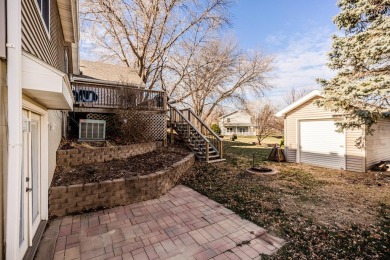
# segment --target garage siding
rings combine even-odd
[[[381,120],[373,127],[373,131],[374,129],[373,135],[367,135],[366,145],[367,167],[368,168],[377,163],[384,160],[390,160],[390,119]]]
[[[304,119],[329,118],[334,114],[317,106],[313,103],[314,99],[303,104],[297,108],[291,111],[286,115],[285,126],[285,146],[286,160],[289,162],[296,162],[297,144],[297,120]]]
[[[316,119],[327,118],[331,118],[335,117],[333,112],[328,111],[315,105],[313,102],[320,97],[317,97],[305,103],[286,114],[285,121],[285,150],[286,160],[289,162],[296,162],[297,146],[297,131],[298,127],[297,124],[298,120]],[[364,149],[356,148],[356,139],[362,135],[362,130],[346,130],[346,166],[348,171],[363,172],[365,171],[365,153]]]
[[[365,172],[366,167],[365,166],[365,153],[364,148],[360,148],[358,147],[356,142],[359,138],[363,136],[363,130],[357,129],[353,129],[355,130],[347,130],[346,133],[346,156],[347,164],[346,162],[347,169],[348,171],[359,172]]]

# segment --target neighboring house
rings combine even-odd
[[[230,113],[223,116],[219,118],[219,124],[221,131],[221,135],[230,135],[235,134],[245,136],[252,136],[256,135],[256,126],[254,125],[254,121],[252,116],[245,112],[241,111],[237,111]]]
[[[378,124],[373,126],[374,131],[373,135],[365,134],[364,130],[358,129],[351,130],[349,129],[342,132],[338,132],[335,125],[336,121],[342,118],[342,115],[333,113],[312,103],[317,99],[321,98],[321,92],[316,90],[310,93],[277,113],[277,116],[283,117],[285,122],[284,125],[285,129],[284,133],[285,155],[288,162],[292,162],[305,163],[329,168],[340,169],[357,172],[364,172],[375,164],[383,160],[390,160],[390,119],[381,119]],[[356,142],[361,136],[365,142],[365,146],[361,148],[356,146]]]
[[[1,147],[0,168],[2,175],[0,188],[3,204],[0,213],[2,221],[1,230],[1,243],[4,247],[1,251],[5,253],[2,257],[8,259],[32,259],[35,246],[39,241],[48,219],[48,189],[51,182],[56,164],[56,152],[62,136],[62,124],[64,111],[73,109],[73,97],[70,83],[69,75],[74,73],[78,74],[78,42],[79,38],[78,21],[78,0],[27,0],[11,1],[0,0],[0,89]]]

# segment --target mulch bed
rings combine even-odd
[[[76,166],[72,167],[57,167],[52,181],[51,186],[66,186],[76,184],[90,183],[116,179],[145,175],[169,168],[176,162],[180,161],[191,152],[187,149],[179,146],[160,147],[156,151],[120,160]]]

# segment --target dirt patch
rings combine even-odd
[[[191,153],[190,151],[180,146],[159,147],[156,151],[120,160],[115,160],[107,162],[90,164],[71,167],[57,167],[52,182],[51,186],[66,186],[76,184],[90,183],[121,178],[127,178],[137,176],[145,175],[169,168],[173,164],[179,161]]]

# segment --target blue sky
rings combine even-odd
[[[330,50],[331,42],[331,35],[338,31],[331,19],[338,13],[337,0],[237,0],[230,10],[232,14],[232,26],[228,29],[233,32],[241,47],[246,50],[259,49],[265,53],[274,56],[275,60],[274,65],[275,69],[271,76],[270,85],[274,87],[266,93],[266,99],[270,100],[275,106],[281,108],[286,105],[283,100],[284,93],[292,87],[313,89],[318,87],[315,78],[330,78],[335,74],[327,68],[327,54]],[[97,58],[91,50],[90,44],[86,35],[82,34],[81,53],[82,58],[92,60]]]
[[[330,50],[331,42],[330,38],[332,34],[336,33],[337,29],[331,20],[339,11],[336,5],[337,0],[274,0],[270,1],[262,0],[239,0],[231,9],[233,15],[231,28],[243,49],[259,49],[275,57],[275,70],[273,74],[273,78],[270,82],[274,88],[267,92],[267,97],[271,102],[280,107],[284,107],[283,96],[286,90],[293,86],[297,88],[318,88],[315,79],[321,77],[328,78],[335,74],[326,67],[327,54]]]

